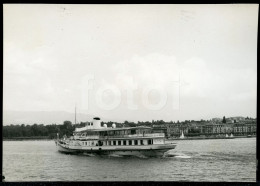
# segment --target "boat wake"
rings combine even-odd
[[[134,157],[143,158],[149,158],[147,156],[143,155],[137,155]]]
[[[95,154],[91,153],[83,153],[84,156],[87,156],[92,157],[97,156]]]
[[[168,152],[170,153],[166,153],[164,156],[164,157],[169,158],[170,157],[179,158],[188,159],[192,157],[190,156],[189,156],[183,153],[178,153]]]
[[[108,157],[121,158],[129,157],[129,158],[133,157],[131,158],[149,158],[147,156],[143,155],[121,155],[115,154],[111,154],[109,155],[108,156]]]
[[[122,158],[124,156],[115,154],[111,154],[107,156],[109,157],[113,157]]]

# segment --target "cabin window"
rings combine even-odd
[[[129,145],[132,145],[132,141],[130,139],[129,141]]]
[[[141,145],[144,145],[143,140],[140,140]]]
[[[124,140],[123,143],[123,145],[126,145],[126,140]]]
[[[138,140],[134,140],[135,145],[138,145]]]
[[[111,141],[109,141],[109,145],[111,145]]]
[[[116,141],[113,141],[113,145],[116,145]]]
[[[152,144],[152,140],[150,138],[148,141],[148,145],[151,145]]]
[[[136,134],[136,131],[135,130],[131,130],[131,134]]]
[[[118,141],[118,145],[121,145],[121,141]]]

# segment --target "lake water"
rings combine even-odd
[[[176,141],[177,145],[176,149],[169,151],[173,157],[159,158],[119,157],[101,156],[69,155],[58,152],[54,141],[3,141],[3,173],[6,181],[202,181],[209,181],[256,182],[256,138],[239,138],[237,139],[196,140],[182,140]]]

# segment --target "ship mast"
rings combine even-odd
[[[75,106],[75,126],[76,124],[76,104]]]

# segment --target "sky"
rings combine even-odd
[[[74,112],[75,104],[79,113],[89,114],[118,121],[142,121],[163,120],[167,121],[208,119],[218,117],[245,116],[256,117],[257,51],[258,4],[194,5],[92,5],[4,4],[3,8],[4,12],[3,111],[11,110],[18,111],[61,111]]]

